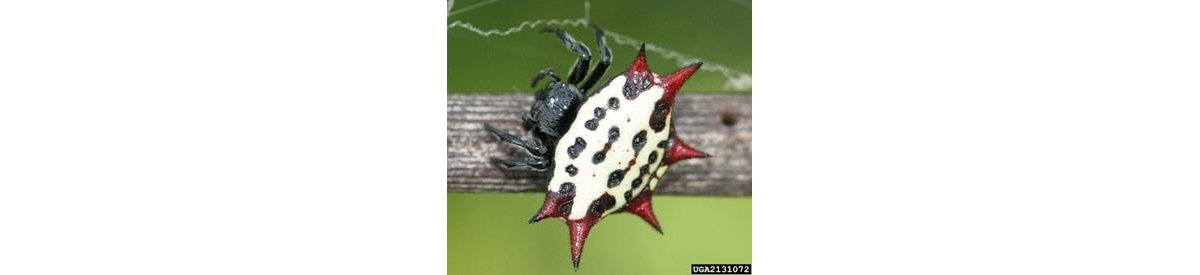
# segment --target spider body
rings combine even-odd
[[[672,121],[675,97],[682,84],[700,67],[701,63],[694,63],[666,76],[655,75],[647,66],[644,45],[627,71],[613,77],[591,93],[586,93],[604,73],[612,58],[604,40],[603,31],[597,27],[596,36],[601,55],[600,62],[585,79],[591,57],[589,49],[561,30],[551,30],[580,58],[565,83],[552,69],[541,70],[533,79],[533,86],[546,77],[554,78],[535,94],[535,102],[523,120],[524,126],[536,139],[525,139],[487,127],[502,140],[525,147],[533,156],[500,162],[507,167],[527,166],[545,171],[550,178],[543,205],[528,222],[532,223],[551,217],[562,219],[567,223],[570,234],[572,264],[578,269],[584,243],[591,228],[607,215],[620,212],[630,212],[640,217],[661,233],[661,228],[652,210],[651,197],[670,165],[682,159],[710,157],[688,145],[675,134]]]

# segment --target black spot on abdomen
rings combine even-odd
[[[632,184],[631,190],[636,189],[641,186],[642,182],[643,182],[642,179],[645,175],[649,174],[649,169],[650,167],[653,163],[653,161],[650,162],[652,163],[644,165],[639,168],[639,174],[636,179],[632,181],[631,186]],[[657,152],[651,152],[653,153],[651,154],[655,153]]]
[[[647,131],[643,130],[642,130],[635,135],[632,141],[632,145],[635,151],[641,151],[641,149],[645,146],[646,140]]]
[[[636,88],[636,85],[632,85],[628,80],[627,83],[623,86],[622,95],[627,99],[631,100],[637,97],[637,96],[640,92],[641,91]]]
[[[598,199],[591,204],[590,211],[594,214],[598,215],[611,208],[615,205],[615,199],[612,195],[605,193]]]
[[[605,160],[607,151],[611,150],[612,143],[610,142],[606,143],[603,149],[597,152],[593,155],[592,162],[595,164],[599,164]]]
[[[559,193],[568,195],[574,193],[575,189],[574,183],[570,182],[565,182],[560,185],[560,190],[558,191]]]
[[[667,116],[669,115],[671,109],[668,103],[662,100],[660,100],[655,103],[654,109],[649,121],[649,126],[656,132],[661,132],[665,128]]]
[[[575,142],[573,145],[567,148],[567,153],[570,158],[573,159],[577,158],[580,152],[582,152],[586,147],[586,142],[580,137],[576,137]]]
[[[615,142],[619,137],[619,129],[615,126],[614,126],[610,129],[608,137],[609,142]]]
[[[611,109],[615,110],[619,109],[619,99],[615,97],[611,97],[608,101],[608,107]]]
[[[570,176],[574,176],[577,174],[578,170],[574,165],[570,165],[566,166],[565,170]]]
[[[611,173],[610,173],[608,181],[608,188],[612,188],[618,186],[621,182],[623,179],[625,175],[625,171],[621,170],[616,170]]]
[[[627,73],[626,76],[627,77],[626,82],[622,89],[622,93],[625,98],[631,100],[635,99],[643,91],[649,88],[652,84],[650,80],[651,75],[648,73]]]

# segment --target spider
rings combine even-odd
[[[487,124],[486,129],[503,141],[523,147],[533,156],[499,161],[506,168],[527,167],[546,172],[550,178],[543,206],[528,222],[533,223],[549,217],[556,217],[566,222],[570,233],[572,262],[577,271],[586,237],[591,228],[607,215],[619,212],[629,212],[639,216],[656,230],[662,232],[651,206],[651,196],[669,166],[683,159],[710,157],[679,139],[674,130],[672,119],[676,94],[688,78],[699,69],[702,63],[694,63],[666,76],[660,77],[652,72],[647,64],[644,43],[629,69],[611,79],[603,86],[588,93],[604,74],[611,61],[611,53],[605,42],[603,29],[593,25],[601,56],[599,64],[587,74],[592,57],[589,49],[561,29],[548,29],[542,32],[553,32],[579,58],[565,81],[551,68],[543,69],[532,78],[531,88],[547,77],[553,78],[535,93],[535,101],[522,119],[523,127],[532,134],[533,140],[500,131]]]

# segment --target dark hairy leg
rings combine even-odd
[[[603,75],[611,63],[612,55],[609,47],[607,46],[603,31],[598,25],[592,25],[596,32],[596,38],[600,53],[600,59],[598,64],[593,68],[591,73],[587,79],[579,88],[586,93],[590,90]]]
[[[568,83],[575,85],[579,84],[584,78],[591,61],[591,54],[589,49],[583,44],[577,41],[563,30],[561,29],[548,29],[543,30],[542,32],[554,32],[572,52],[578,55],[578,59],[573,69],[568,77]]]
[[[561,79],[554,69],[550,68],[542,69],[538,74],[534,76],[531,82],[531,87],[535,87],[538,82],[547,76],[554,78],[554,82],[558,82],[562,80]]]
[[[541,157],[546,155],[547,149],[539,142],[535,140],[528,140],[499,130],[488,124],[484,124],[485,128],[494,135],[498,137],[502,141],[517,145],[522,147],[535,156]]]
[[[522,167],[523,166],[530,167],[539,170],[544,170],[549,167],[550,161],[542,158],[532,157],[524,157],[508,160],[497,160],[500,164],[506,168]]]

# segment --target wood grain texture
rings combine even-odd
[[[674,118],[676,130],[682,139],[696,148],[711,154],[712,158],[686,160],[672,165],[655,194],[751,196],[751,131],[752,127],[751,98],[750,94],[719,94],[683,93],[678,97]],[[526,152],[516,146],[501,142],[483,129],[485,122],[505,131],[527,137],[520,125],[520,117],[527,112],[533,101],[533,94],[449,94],[447,105],[447,140],[448,192],[545,192],[547,177],[544,173],[522,169],[505,169],[494,164],[493,160],[527,156]]]

